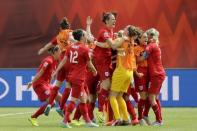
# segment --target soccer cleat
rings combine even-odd
[[[96,115],[98,123],[103,124],[105,121],[105,117],[103,112],[96,112]]]
[[[49,105],[46,106],[48,107],[46,107],[44,112],[45,116],[48,116],[50,112],[51,108],[51,107],[50,103]]]
[[[108,121],[108,122],[103,125],[105,126],[113,126],[115,122],[115,120],[111,120],[113,121]]]
[[[67,123],[61,122],[60,125],[61,127],[66,128],[73,128]]]
[[[163,124],[163,122],[160,122],[156,121],[151,124],[153,126],[162,126]]]
[[[134,126],[138,124],[139,124],[139,123],[138,119],[135,119],[131,121],[131,124]]]
[[[89,122],[85,124],[87,125],[85,126],[90,127],[99,127],[99,125],[96,125],[98,124],[91,122]]]
[[[145,121],[147,125],[151,125],[151,121],[150,121],[149,117],[145,116],[143,118]]]
[[[122,125],[122,121],[120,120],[113,120],[105,124],[105,126],[121,126]]]
[[[126,126],[131,125],[131,121],[130,120],[126,121],[123,120],[121,124],[122,126]]]
[[[147,125],[144,119],[143,119],[139,120],[140,127],[141,126],[146,126]]]
[[[122,125],[122,121],[120,120],[116,120],[112,126],[121,126]]]
[[[32,125],[38,127],[39,125],[36,118],[28,118],[28,119],[31,123]]]
[[[56,111],[61,117],[64,117],[64,113],[63,110],[62,110],[59,108],[57,108]]]
[[[71,123],[71,125],[77,126],[81,126],[83,124],[77,120],[72,120]]]

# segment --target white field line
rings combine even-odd
[[[5,117],[10,116],[21,115],[33,113],[34,112],[21,112],[17,113],[10,113],[4,114],[0,114],[0,117]]]
[[[0,117],[15,116],[18,115],[30,114],[34,112],[34,111],[29,112],[31,111],[27,112],[24,112],[12,113],[0,114]],[[52,109],[51,112],[54,111],[56,111]],[[36,111],[36,110],[35,109],[35,111]]]

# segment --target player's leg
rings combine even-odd
[[[66,86],[62,95],[61,104],[60,105],[60,109],[63,110],[65,103],[66,103],[71,91],[71,86],[69,82],[67,80],[66,85]]]
[[[62,83],[61,81],[56,80],[54,85],[55,85],[52,89],[51,87],[50,95],[48,100],[48,104],[44,112],[45,115],[48,116],[50,111],[52,107],[52,105],[54,102],[56,96],[57,96],[59,88],[61,87]]]
[[[39,108],[31,117],[32,118],[27,119],[30,121],[33,126],[39,126],[38,121],[37,123],[37,118],[41,115],[42,115],[48,103],[46,102],[42,104]]]
[[[126,93],[124,93],[123,97],[125,101],[127,106],[127,110],[132,119],[132,125],[134,125],[138,124],[138,122],[135,110],[129,98],[129,95]]]
[[[114,115],[116,121],[119,121],[120,124],[121,118],[119,108],[117,97],[118,96],[118,92],[114,91],[110,91],[110,93],[109,98],[111,107],[113,111]]]
[[[96,124],[92,122],[92,121],[89,116],[88,111],[87,99],[87,95],[84,89],[82,87],[82,93],[80,97],[80,102],[81,102],[79,106],[81,114],[82,114],[84,121],[85,119],[86,125],[86,126],[91,127],[96,127],[100,126]]]
[[[164,78],[162,77],[154,77],[152,78],[151,79],[151,83],[148,93],[149,91],[149,97],[150,103],[155,115],[156,119],[156,121],[152,124],[155,125],[160,125],[158,126],[162,125],[162,121],[161,110],[159,106],[156,101],[157,95],[159,94],[162,84],[164,80]]]
[[[145,92],[141,92],[139,93],[140,95],[140,99],[138,103],[138,119],[140,123],[140,125],[145,125],[143,118],[143,114],[145,106],[145,104],[147,97],[147,93]]]
[[[131,89],[130,93],[133,98],[137,104],[139,102],[139,98],[138,94],[135,89],[133,84],[132,86],[131,84],[131,88],[130,91]]]
[[[60,88],[62,84],[65,79],[66,75],[65,77],[66,73],[66,69],[64,68],[63,68],[58,72],[57,77],[57,79],[55,81],[53,85],[54,85],[52,89],[51,90],[50,96],[49,99],[49,103],[46,109],[45,114],[47,115],[49,113],[51,104],[54,102],[56,95],[57,97],[58,91]]]
[[[47,101],[48,96],[49,98],[50,90],[50,85],[38,85],[38,86],[33,88],[38,97],[41,102],[44,102],[39,108],[31,117],[31,118],[28,119],[31,123],[33,126],[39,126],[37,120],[36,120],[39,116],[43,114],[45,109],[47,106],[48,102]]]

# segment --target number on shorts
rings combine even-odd
[[[73,51],[75,52],[70,51],[70,63],[78,63],[77,59],[78,57],[78,52],[77,51]]]

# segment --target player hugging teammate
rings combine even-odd
[[[34,126],[38,126],[36,119],[39,115],[43,114],[48,115],[56,100],[59,102],[59,106],[56,110],[63,118],[61,126],[65,128],[71,128],[71,124],[77,126],[81,125],[80,118],[82,115],[86,126],[91,127],[98,127],[97,123],[108,126],[133,125],[148,125],[161,126],[163,123],[162,119],[161,106],[158,96],[163,82],[165,78],[165,71],[162,65],[161,58],[161,51],[159,45],[159,32],[154,28],[144,31],[137,27],[130,25],[119,31],[115,37],[113,30],[115,27],[117,14],[112,12],[104,12],[102,19],[104,26],[99,31],[97,39],[91,34],[91,28],[92,20],[89,16],[87,19],[87,28],[85,32],[83,29],[70,30],[68,20],[64,17],[60,23],[60,32],[52,41],[39,50],[39,55],[49,49],[51,56],[44,59],[34,79],[28,86],[29,89],[33,83],[33,88],[41,101],[44,101],[44,103],[35,114],[33,114],[29,120]],[[151,106],[156,118],[155,122],[151,123],[148,116],[150,108]],[[128,97],[132,95],[137,104],[138,110],[138,119],[134,107]],[[60,93],[58,91],[65,79],[66,81],[66,87],[61,97]],[[98,97],[98,110],[94,116],[94,112],[95,102]],[[73,120],[70,117],[75,108],[76,108]],[[51,79],[56,79],[52,87],[50,84]],[[68,104],[66,102],[70,94],[71,98]]]

